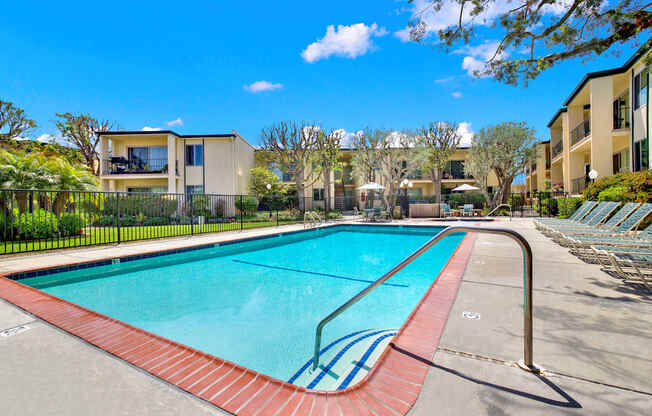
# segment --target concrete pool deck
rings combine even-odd
[[[423,389],[410,414],[538,414],[582,413],[587,414],[644,414],[652,401],[652,297],[625,285],[601,272],[597,266],[584,264],[534,230],[531,220],[515,219],[482,225],[510,227],[522,233],[532,245],[535,255],[534,328],[535,332],[534,355],[536,362],[552,372],[538,378],[508,365],[522,357],[522,283],[520,251],[514,243],[502,237],[482,235],[478,236],[448,321],[429,369]],[[26,324],[30,329],[0,340],[0,373],[6,387],[0,395],[10,414],[219,414],[219,410],[96,348],[19,310],[6,302],[0,300],[0,330]],[[236,237],[279,232],[275,228],[165,240],[0,258],[0,272],[129,254],[136,250],[151,251],[219,241]],[[463,317],[463,312],[479,313],[480,319],[470,320]],[[296,226],[282,226],[283,230],[303,229]],[[421,224],[434,222],[412,221]]]

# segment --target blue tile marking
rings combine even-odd
[[[351,347],[367,338],[371,337],[378,334],[393,330],[379,330],[362,336],[352,341],[339,351],[336,355],[327,365],[307,387],[309,389],[314,388],[328,372],[330,372],[332,368],[342,357]]]
[[[334,341],[326,346],[320,350],[320,355],[324,353],[337,344],[344,340],[365,332],[371,331],[371,329],[365,329],[367,330],[358,331],[344,336]],[[313,363],[313,358],[310,358],[287,382],[292,383]]]
[[[368,283],[372,283],[375,281],[354,278],[325,273],[315,272],[297,269],[290,268],[279,266],[268,265],[235,259],[232,259],[233,262],[255,266],[268,268],[301,273],[334,278],[353,281]],[[409,285],[401,284],[383,283],[382,285],[397,287],[409,287]]]
[[[367,350],[354,368],[351,371],[337,389],[342,390],[346,388],[353,380],[359,371],[366,361],[381,342],[386,338],[394,336],[397,333],[393,332],[395,333],[385,334],[377,338]]]

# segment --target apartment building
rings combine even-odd
[[[354,206],[363,207],[369,196],[368,192],[357,189],[367,182],[353,174],[352,160],[355,149],[346,148],[341,150],[339,160],[342,166],[341,170],[331,174],[331,189],[332,201],[331,205],[337,209],[349,210]],[[442,182],[442,195],[448,194],[456,187],[463,184],[473,185],[476,179],[464,173],[464,162],[467,156],[468,147],[459,147],[456,152],[452,155],[444,172]],[[435,184],[426,173],[417,170],[408,177],[409,182],[405,189],[411,200],[422,200],[427,199],[435,194]],[[306,176],[308,185],[303,196],[307,198],[312,198],[313,206],[319,207],[324,205],[325,192],[322,178],[313,178],[309,172]],[[292,175],[283,171],[272,164],[266,164],[287,186],[294,186],[294,179]],[[488,179],[489,187],[497,186],[498,182],[493,172]],[[374,193],[375,204],[381,206],[381,197],[380,193]],[[376,182],[386,187],[378,174]],[[261,158],[261,163],[267,163]]]
[[[191,193],[231,194],[246,194],[250,171],[254,166],[254,148],[234,130],[229,134],[181,135],[169,130],[158,131],[111,131],[99,132],[100,140],[100,177],[104,191]]]
[[[524,189],[525,192],[529,192],[531,194],[537,191],[551,190],[551,154],[550,141],[543,141],[535,144],[537,157],[535,159],[525,170],[526,179]]]
[[[644,60],[651,50],[645,46],[640,49],[620,67],[586,74],[564,102],[562,107],[555,113],[547,126],[550,131],[550,178],[551,188],[575,194],[581,193],[591,180],[589,173],[594,170],[598,178],[607,177],[619,172],[647,170],[649,166],[650,136],[648,98],[649,69]]]

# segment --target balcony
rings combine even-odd
[[[555,144],[551,149],[551,151],[552,159],[556,158],[558,155],[562,153],[563,149],[563,140],[561,140]]]
[[[129,159],[122,157],[112,157],[109,159],[102,159],[102,164],[101,171],[103,175],[146,174],[168,174],[168,159]],[[175,168],[176,174],[178,174],[178,168],[176,165]]]
[[[571,142],[571,146],[573,146],[585,138],[585,137],[589,136],[591,131],[590,126],[590,118],[580,123],[574,128],[571,130],[570,134]]]
[[[613,130],[630,128],[630,107],[620,106],[614,107],[613,120]]]

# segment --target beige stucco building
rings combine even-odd
[[[254,167],[254,148],[234,130],[229,134],[180,135],[172,131],[114,131],[100,132],[100,177],[104,191],[158,192],[181,193],[205,193],[229,195],[247,193],[250,170]]]
[[[597,173],[597,178],[606,177],[622,171],[637,171],[649,169],[650,134],[648,101],[649,95],[648,85],[649,69],[644,61],[650,50],[644,47],[640,49],[620,67],[586,74],[547,125],[550,131],[550,178],[551,188],[574,194],[582,192],[590,180],[589,172],[593,170]]]
[[[531,193],[538,191],[545,191],[551,189],[551,156],[550,141],[544,141],[538,143],[535,145],[537,154],[536,158],[525,170],[526,180],[523,191]]]

